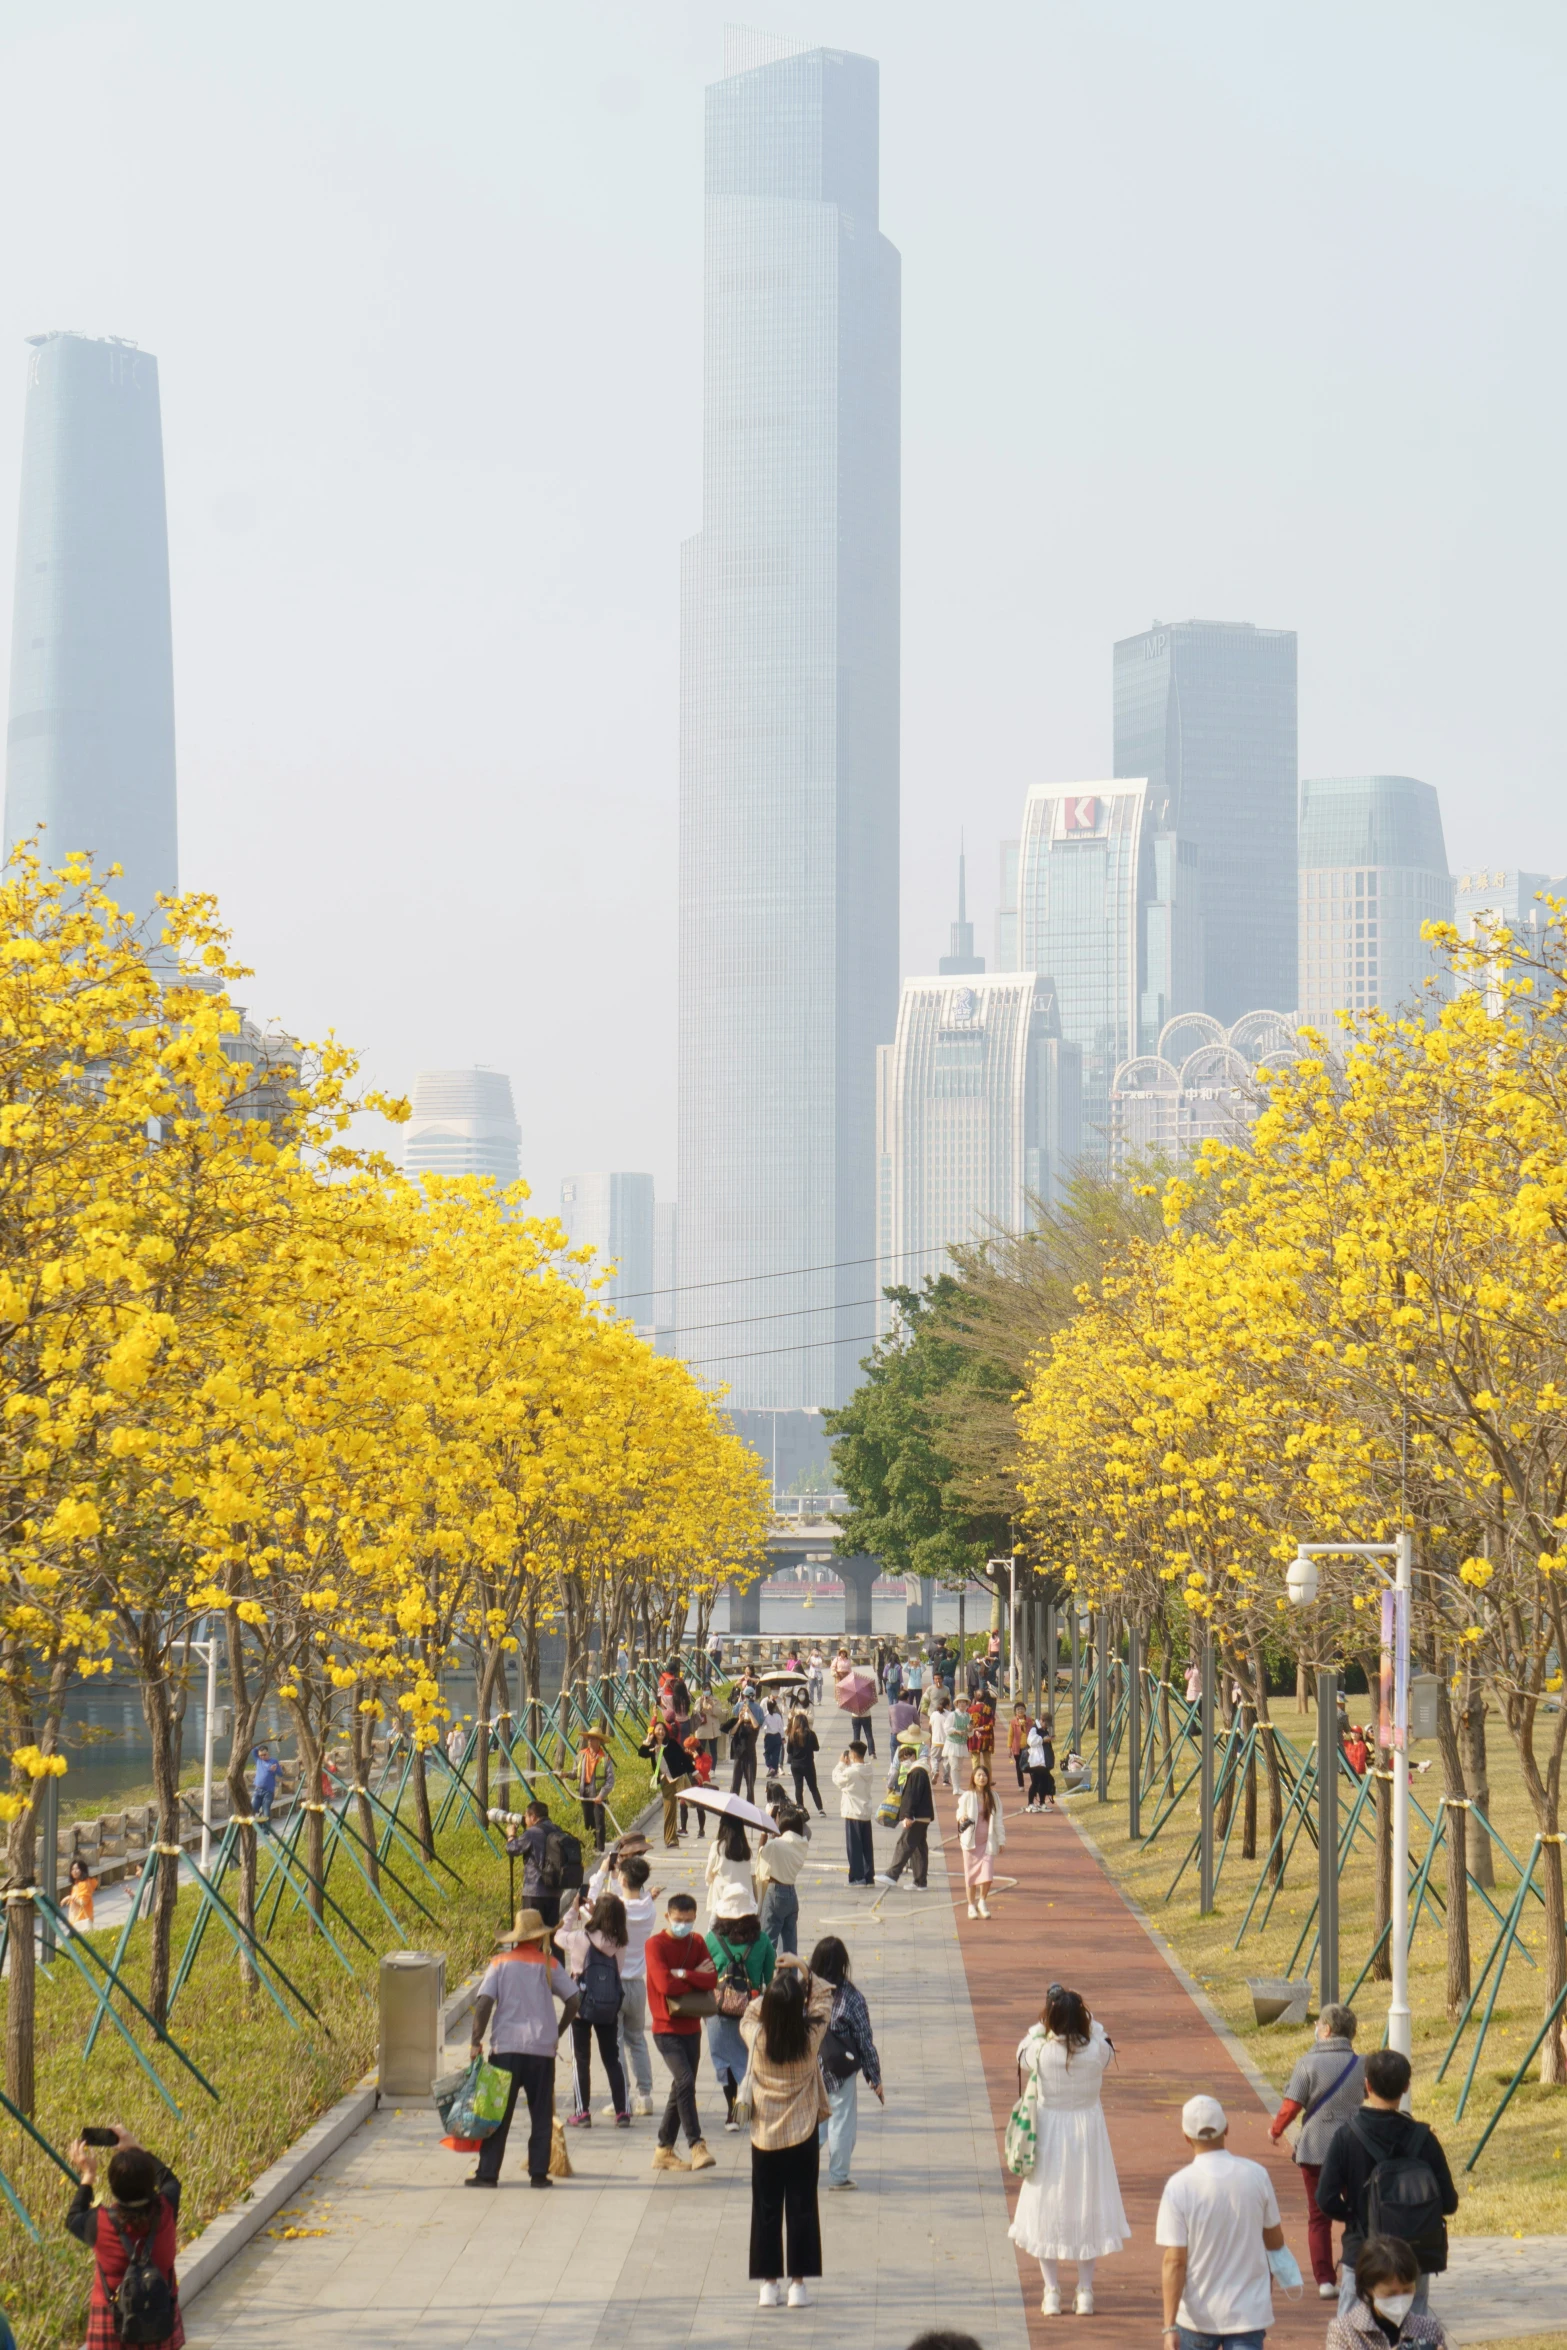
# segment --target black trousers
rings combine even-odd
[[[927,1885],[928,1865],[928,1822],[923,1820],[908,1820],[902,1826],[887,1874],[895,1880],[900,1877],[905,1867],[912,1866],[915,1886],[923,1888]]]
[[[591,2047],[596,2036],[616,2114],[628,2112],[625,2077],[618,2045],[618,2019],[591,2023],[575,2018],[572,2024],[576,2110],[589,2110],[591,2093]]]
[[[1025,1786],[1025,1751],[1020,1748],[1015,1751],[1013,1758],[1015,1766],[1017,1785],[1021,1792]]]
[[[579,1800],[585,1832],[592,1832],[596,1850],[602,1854],[606,1844],[605,1799],[583,1795]]]
[[[815,2130],[805,2141],[774,2152],[752,2147],[752,2202],[749,2271],[752,2280],[819,2277],[822,2272],[818,2195],[819,2147]]]
[[[802,1758],[790,1751],[789,1764],[793,1781],[796,1806],[803,1807],[803,1789],[808,1787],[819,1813],[825,1813],[825,1808],[817,1781],[815,1753],[807,1750]]]
[[[1055,1797],[1055,1785],[1053,1773],[1047,1766],[1030,1765],[1030,1801],[1041,1802]]]
[[[742,1787],[748,1801],[754,1801],[757,1766],[756,1750],[753,1744],[749,1751],[733,1757],[731,1792],[737,1794],[742,1793]]]
[[[654,2033],[654,2043],[672,2078],[657,2136],[659,2147],[672,2148],[683,2125],[689,2145],[694,2145],[703,2139],[696,2098],[696,2079],[702,2046],[701,2030],[691,2034]]]
[[[851,1737],[857,1739],[865,1744],[869,1756],[874,1757],[877,1753],[874,1736],[874,1728],[872,1719],[869,1715],[860,1717],[851,1716]]]
[[[845,1819],[844,1823],[847,1849],[849,1882],[871,1883],[874,1879],[875,1869],[872,1823],[868,1820]]]
[[[528,2167],[531,2177],[548,2176],[552,2135],[555,2057],[504,2052],[492,2054],[489,2061],[512,2076],[505,2116],[497,2129],[481,2142],[476,2171],[481,2178],[498,2179],[519,2091],[525,2095],[529,2113]]]

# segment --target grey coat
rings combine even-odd
[[[1339,2087],[1323,2100],[1303,2123],[1293,2157],[1297,2163],[1321,2166],[1338,2126],[1355,2114],[1364,2098],[1364,2059],[1357,2055]],[[1304,2110],[1325,2094],[1344,2071],[1354,2053],[1351,2041],[1338,2035],[1315,2042],[1293,2069],[1284,2095]]]

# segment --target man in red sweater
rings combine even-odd
[[[701,2018],[696,2013],[670,2013],[670,2004],[716,1988],[716,1969],[703,1941],[695,1935],[697,1904],[691,1895],[676,1891],[667,1902],[663,1928],[648,1938],[645,1958],[648,2001],[654,2043],[672,2078],[651,2167],[666,2171],[695,2171],[715,2167],[715,2159],[703,2141],[696,2100],[696,2077],[702,2045]],[[678,2131],[683,2124],[690,2149],[689,2162],[675,2151]]]

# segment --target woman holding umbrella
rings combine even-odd
[[[840,1673],[839,1666],[843,1651],[833,1665],[836,1703],[850,1716],[851,1742],[862,1743],[870,1756],[875,1757],[872,1711],[876,1698],[876,1684],[870,1673],[863,1667],[850,1665]]]

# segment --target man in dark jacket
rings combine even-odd
[[[930,1774],[920,1756],[919,1739],[916,1732],[900,1738],[899,1745],[903,1760],[900,1766],[900,1797],[897,1815],[899,1834],[891,1863],[881,1883],[897,1883],[905,1867],[912,1865],[915,1889],[926,1889],[928,1868],[928,1828],[935,1816]]]
[[[1378,2164],[1400,2158],[1414,2158],[1428,2165],[1436,2180],[1444,2216],[1457,2213],[1458,2197],[1444,2153],[1433,2131],[1399,2109],[1412,2077],[1409,2059],[1399,2051],[1382,2048],[1367,2056],[1364,2063],[1365,2103],[1351,2119],[1339,2124],[1323,2160],[1317,2191],[1317,2207],[1326,2217],[1343,2222],[1339,2313],[1347,2316],[1355,2304],[1354,2264],[1367,2232],[1366,2193]],[[1428,2305],[1429,2277],[1447,2267],[1446,2225],[1414,2247],[1421,2271],[1413,2308],[1422,2313]]]

